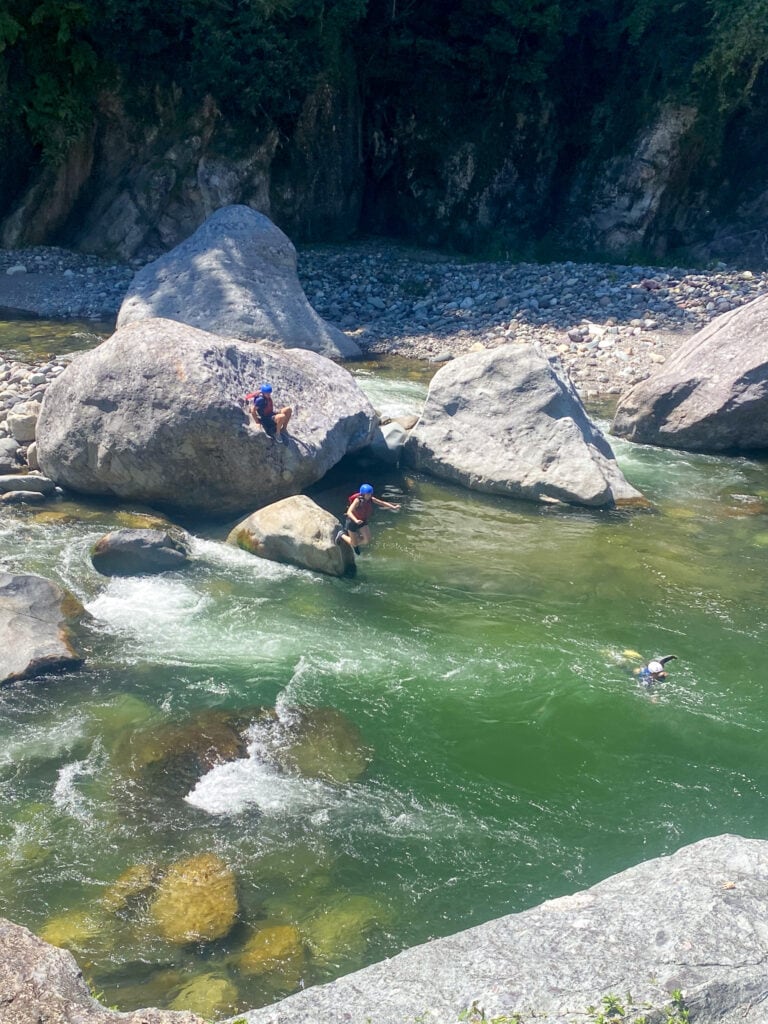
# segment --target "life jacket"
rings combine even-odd
[[[273,416],[274,412],[274,407],[271,395],[261,393],[254,403],[260,418],[269,418]]]
[[[374,509],[373,501],[369,498],[360,494],[360,491],[349,496],[348,503],[348,508],[354,502],[359,499],[361,503],[355,511],[356,517],[366,523],[373,513]]]

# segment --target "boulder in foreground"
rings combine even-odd
[[[207,1024],[203,1019],[190,1012],[169,1012],[150,1009],[121,1014],[107,1009],[93,998],[72,954],[47,944],[24,928],[0,918],[0,1024],[137,1024]]]
[[[242,204],[217,209],[187,240],[135,273],[117,317],[118,328],[142,319],[161,317],[176,320],[210,332],[247,341],[268,341],[285,348],[305,348],[333,358],[359,358],[360,349],[351,338],[322,319],[309,304],[297,276],[297,251],[285,234],[264,215]]]
[[[621,397],[613,420],[612,433],[635,442],[706,453],[768,451],[768,296],[762,296],[740,308],[721,315],[687,341],[662,367]]]
[[[75,644],[71,629],[84,614],[83,606],[73,595],[58,585],[40,576],[0,572],[0,684],[77,668],[82,665],[84,659]]]
[[[432,379],[423,413],[404,446],[404,461],[429,474],[482,492],[539,502],[556,501],[595,507],[648,504],[647,500],[626,481],[603,434],[590,419],[570,382],[533,346],[506,345],[495,349],[471,353],[447,363]]]
[[[602,999],[612,994],[627,1007],[626,1021],[667,1022],[675,990],[682,990],[684,1007],[689,1009],[691,1024],[765,1024],[768,1001],[768,934],[764,925],[768,908],[768,842],[727,835],[700,841],[671,855],[642,863],[585,890],[411,949],[334,982],[293,995],[279,1003],[240,1015],[250,1024],[346,1024],[350,1021],[369,1021],[373,1024],[402,1024],[419,1019],[427,1024],[453,1024],[460,1019],[481,1020],[466,1015],[473,1005],[483,1009],[483,1020],[520,1020],[522,1024],[594,1024],[596,1016],[588,1007],[603,1009]]]
[[[99,347],[79,355],[47,389],[37,427],[39,464],[54,481],[76,492],[124,499],[178,512],[226,518],[298,493],[318,480],[346,454],[369,443],[376,413],[349,371],[315,353],[225,339],[170,320],[144,320],[122,328]],[[244,396],[258,388],[263,380],[273,384],[275,405],[292,405],[294,412],[284,444],[277,443],[255,424],[241,403]]]

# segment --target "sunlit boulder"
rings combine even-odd
[[[620,398],[611,431],[632,441],[672,448],[711,453],[768,450],[768,296],[762,296],[739,308],[722,314],[680,346],[664,365]]]
[[[222,859],[213,853],[206,853],[179,861],[170,867],[160,883],[149,909],[150,919],[160,935],[167,941],[178,945],[194,942],[211,942],[228,934],[235,922],[238,911],[238,903],[234,873]]]
[[[72,910],[57,915],[49,919],[43,927],[40,933],[42,939],[52,945],[76,952],[86,950],[90,944],[103,930],[105,923],[102,917],[92,911],[86,910]]]
[[[13,681],[76,668],[83,664],[84,659],[77,646],[73,630],[86,614],[80,602],[70,593],[57,584],[35,575],[0,572],[0,685]]]
[[[286,235],[266,216],[244,205],[233,205],[217,209],[188,239],[135,273],[118,315],[118,328],[141,319],[163,317],[219,334],[247,341],[267,341],[285,348],[304,348],[332,357],[353,358],[360,355],[360,348],[348,336],[322,319],[309,304],[298,278],[296,249]]]
[[[404,446],[403,460],[415,468],[476,491],[539,502],[559,502],[597,507],[649,504],[625,479],[605,436],[591,420],[569,380],[534,346],[507,345],[471,353],[451,361],[439,370],[432,380],[422,415]]]
[[[223,518],[260,507],[301,491],[319,479],[346,454],[368,444],[376,417],[373,408],[349,371],[317,353],[225,339],[170,320],[152,319],[129,324],[95,349],[79,354],[46,391],[37,428],[39,462],[45,473],[59,484],[77,492],[141,502],[155,507]],[[294,413],[283,443],[276,442],[249,416],[242,401],[266,380],[272,384],[275,405],[291,405]]]
[[[227,538],[228,542],[262,558],[336,576],[347,575],[354,571],[355,559],[350,545],[346,543],[337,544],[333,541],[341,526],[338,519],[304,495],[297,495],[269,505],[253,513],[234,527]]]
[[[91,562],[98,572],[106,576],[125,576],[158,573],[181,569],[188,563],[190,556],[190,545],[188,536],[182,530],[129,529],[125,528],[112,531],[100,538],[91,548]]]
[[[358,778],[365,772],[372,758],[371,750],[365,746],[359,729],[337,709],[324,707],[311,709],[291,708],[262,721],[260,732],[260,754],[281,769],[290,773],[340,784],[348,783]]]

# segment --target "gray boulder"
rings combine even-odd
[[[397,465],[400,461],[403,448],[408,436],[408,430],[399,422],[393,419],[388,422],[380,424],[376,429],[371,443],[364,453],[379,461],[391,465]]]
[[[762,296],[742,307],[723,314],[689,339],[649,378],[637,384],[619,400],[611,432],[632,441],[679,449],[714,453],[719,452],[756,451],[768,449],[768,296]]]
[[[20,447],[18,442],[13,437],[2,437],[0,440],[0,474],[9,474],[20,467],[17,459],[17,453]]]
[[[41,468],[58,483],[78,492],[117,497],[175,511],[226,518],[300,492],[321,477],[346,454],[368,444],[376,415],[372,406],[348,371],[314,352],[281,349],[217,337],[183,324],[165,320],[144,320],[120,329],[105,343],[77,357],[46,391],[38,426],[38,457]],[[273,384],[276,405],[289,404],[295,409],[284,444],[275,443],[247,414],[241,400],[265,379]]]
[[[49,945],[22,927],[0,917],[0,1024],[128,1024],[205,1024],[201,1017],[189,1012],[174,1012],[151,1009],[122,1013],[111,1011],[93,999],[74,958],[70,952]]]
[[[0,684],[79,667],[85,659],[75,646],[72,629],[85,613],[80,603],[73,595],[56,584],[39,576],[0,572]]]
[[[20,402],[8,411],[7,424],[13,438],[21,444],[26,444],[35,440],[36,425],[40,410],[40,403],[37,399],[24,402]]]
[[[768,931],[765,926],[768,909],[768,842],[727,835],[698,842],[671,855],[639,864],[588,889],[414,948],[334,982],[296,994],[276,1004],[243,1014],[248,1024],[346,1024],[350,1021],[396,1024],[418,1020],[428,1024],[453,1024],[474,1005],[483,1010],[482,1020],[519,1019],[522,1024],[592,1024],[605,996],[615,994],[628,1012],[617,1020],[658,1024],[669,1019],[674,990],[681,990],[693,1024],[765,1024],[768,1005]]]
[[[100,574],[107,576],[125,576],[158,573],[183,568],[189,560],[190,548],[187,537],[182,531],[168,531],[148,529],[118,529],[103,536],[94,545],[91,551],[91,560],[94,567]]]
[[[404,446],[403,460],[417,469],[475,490],[533,501],[557,501],[588,506],[647,505],[646,499],[626,481],[602,432],[592,423],[570,382],[533,346],[506,345],[495,349],[470,353],[443,366],[432,379],[422,415]]]
[[[227,538],[228,542],[263,558],[337,576],[348,575],[354,571],[356,561],[348,543],[334,543],[334,538],[341,525],[336,517],[320,507],[307,496],[299,495],[284,499],[255,512],[234,527]]]
[[[56,485],[51,479],[36,473],[17,473],[0,476],[0,494],[15,491],[34,491],[45,497],[55,494]]]
[[[333,358],[356,358],[361,354],[357,345],[343,332],[324,321],[311,307],[298,280],[296,251],[288,237],[265,216],[246,206],[237,205],[219,208],[187,240],[137,272],[130,285],[118,315],[117,327],[148,318],[160,317],[175,320],[215,333],[250,341],[269,341],[285,348],[305,348]]]

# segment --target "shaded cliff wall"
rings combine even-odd
[[[711,39],[713,20],[701,19],[701,4],[683,0],[672,19],[660,0],[628,4],[615,0],[571,4],[568,12],[547,0],[526,7],[500,2],[484,5],[481,17],[469,0],[370,3],[346,1],[346,28],[323,55],[320,14],[302,52],[314,52],[308,71],[295,71],[280,95],[280,54],[269,50],[257,98],[243,93],[253,50],[238,66],[238,81],[228,93],[220,73],[206,94],[200,48],[180,56],[173,35],[163,36],[160,65],[146,57],[134,76],[99,82],[93,104],[70,107],[56,150],[49,153],[39,127],[24,128],[21,104],[15,119],[0,118],[0,245],[60,244],[119,258],[167,249],[187,237],[215,208],[243,202],[267,214],[297,242],[339,240],[357,233],[383,234],[461,250],[536,259],[603,254],[617,259],[724,260],[768,266],[768,141],[762,127],[768,114],[768,42],[750,34],[746,0],[735,0],[732,34]],[[22,65],[0,64],[0,100]],[[195,24],[187,19],[180,31],[190,36]],[[109,54],[120,59],[117,35]]]

